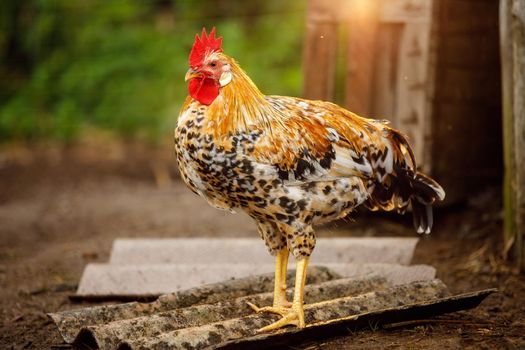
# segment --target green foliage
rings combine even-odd
[[[224,37],[223,51],[237,59],[263,92],[271,94],[299,95],[301,85],[301,46],[304,16],[304,0],[282,2],[277,0],[240,2],[231,0],[172,1],[118,0],[3,0],[0,4],[0,131],[0,141],[51,139],[67,142],[75,140],[86,126],[106,128],[125,138],[137,137],[152,141],[161,140],[172,131],[179,108],[187,94],[183,78],[188,66],[187,59],[195,34],[203,27],[217,26],[218,34]]]

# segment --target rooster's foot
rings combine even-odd
[[[294,307],[296,306],[288,307],[276,306],[268,307],[258,307],[252,303],[248,303],[253,310],[257,312],[268,312],[278,314],[283,318],[273,323],[258,330],[258,332],[267,332],[279,329],[285,326],[290,325],[295,326],[299,328],[305,328],[304,311],[302,307]]]

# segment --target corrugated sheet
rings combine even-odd
[[[461,309],[461,300],[470,300],[475,296],[449,297],[446,286],[437,279],[394,285],[382,277],[372,276],[348,279],[341,278],[325,269],[313,267],[306,289],[305,317],[309,326],[303,330],[288,328],[268,334],[258,334],[258,329],[276,320],[278,316],[267,314],[255,314],[247,305],[248,300],[260,306],[271,305],[272,295],[266,291],[272,290],[272,275],[258,276],[200,287],[163,296],[153,303],[132,303],[97,307],[51,314],[66,342],[86,345],[92,348],[111,349],[194,349],[221,347],[243,347],[246,342],[251,344],[248,348],[284,337],[293,337],[302,333],[312,335],[319,328],[336,329],[340,324],[357,323],[371,317],[381,321],[381,315],[387,315],[386,319],[403,315],[404,319],[418,318],[411,310],[421,308],[421,315],[427,316]],[[477,294],[478,304],[482,294]]]

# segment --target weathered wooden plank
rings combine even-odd
[[[426,79],[427,83],[426,90],[425,112],[426,120],[424,131],[426,136],[423,148],[423,156],[426,161],[423,166],[426,173],[433,175],[433,162],[432,153],[434,145],[433,141],[435,136],[433,130],[433,121],[436,116],[434,113],[434,104],[436,96],[436,78],[438,58],[439,40],[439,31],[441,24],[439,20],[439,1],[432,1],[430,21],[427,65],[427,75]]]
[[[335,59],[337,44],[337,25],[334,23],[308,23],[304,53],[304,87],[303,96],[308,99],[333,100],[335,83]]]
[[[505,174],[504,185],[504,228],[506,247],[515,246],[513,257],[519,270],[525,271],[525,249],[524,245],[525,225],[525,93],[525,0],[503,0],[500,4],[500,21],[503,91],[503,119],[504,141]]]
[[[432,0],[390,0],[382,2],[380,20],[384,22],[394,22],[406,24],[407,23],[428,23],[431,21],[432,7]]]
[[[333,100],[334,96],[337,44],[338,28],[338,16],[335,7],[342,1],[336,1],[332,3],[328,3],[320,0],[309,0],[307,7],[306,32],[303,52],[304,72],[303,97],[310,99]]]
[[[340,23],[346,21],[349,17],[352,10],[351,1],[360,1],[361,3],[368,2],[368,0],[365,1],[361,0],[333,0],[329,1],[319,0],[308,0],[307,5],[307,21],[319,23]]]
[[[400,38],[403,31],[403,24],[397,23],[383,23],[378,31],[376,51],[376,61],[373,86],[374,86],[374,99],[371,108],[371,115],[376,118],[385,119],[389,119],[394,115],[396,106],[397,65],[399,54],[399,48]]]
[[[512,24],[512,17],[511,12],[512,4],[512,0],[504,0],[500,2],[500,26],[501,44],[502,92],[503,103],[504,165],[505,166],[503,191],[504,197],[504,239],[507,252],[515,243],[517,229],[514,214],[516,211],[517,198],[516,193],[513,189],[514,175],[516,172],[516,165],[514,159],[514,148],[513,99],[514,76],[513,71],[513,59]]]
[[[514,0],[512,10],[514,21],[513,43],[514,47],[513,57],[514,61],[514,91],[513,95],[514,103],[514,108],[515,148],[515,161],[517,165],[516,184],[517,182],[517,201],[515,218],[517,230],[516,235],[516,248],[517,264],[521,271],[525,271],[525,1],[521,0]]]
[[[394,114],[394,126],[406,134],[412,146],[417,161],[426,171],[431,159],[423,159],[427,153],[423,150],[429,143],[425,141],[430,137],[429,132],[430,117],[427,110],[428,63],[430,43],[430,36],[431,22],[406,22],[401,38],[399,57],[397,70],[396,107]]]
[[[350,1],[350,16],[348,19],[348,26],[349,30],[347,50],[347,65],[345,89],[345,106],[359,115],[371,117],[372,106],[374,94],[373,87],[373,81],[376,58],[376,43],[380,5],[379,1],[366,1]]]

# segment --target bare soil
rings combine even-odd
[[[245,236],[257,236],[255,229],[248,217],[215,210],[184,187],[177,177],[170,147],[152,149],[138,145],[114,145],[108,146],[83,145],[61,149],[50,147],[27,148],[13,147],[0,149],[0,349],[34,349],[67,348],[45,313],[91,305],[72,303],[67,297],[74,292],[86,263],[107,261],[113,239],[120,237]],[[437,210],[435,230],[430,237],[423,237],[417,248],[414,263],[430,264],[437,268],[439,277],[455,292],[465,292],[490,287],[498,287],[500,292],[491,296],[476,309],[443,316],[435,319],[387,329],[378,329],[372,325],[367,329],[349,332],[345,336],[301,344],[290,344],[291,349],[525,349],[525,277],[515,273],[503,258],[500,190],[496,187],[474,195],[467,203]],[[409,217],[356,213],[352,219],[321,229],[319,235],[346,236],[414,235]]]

